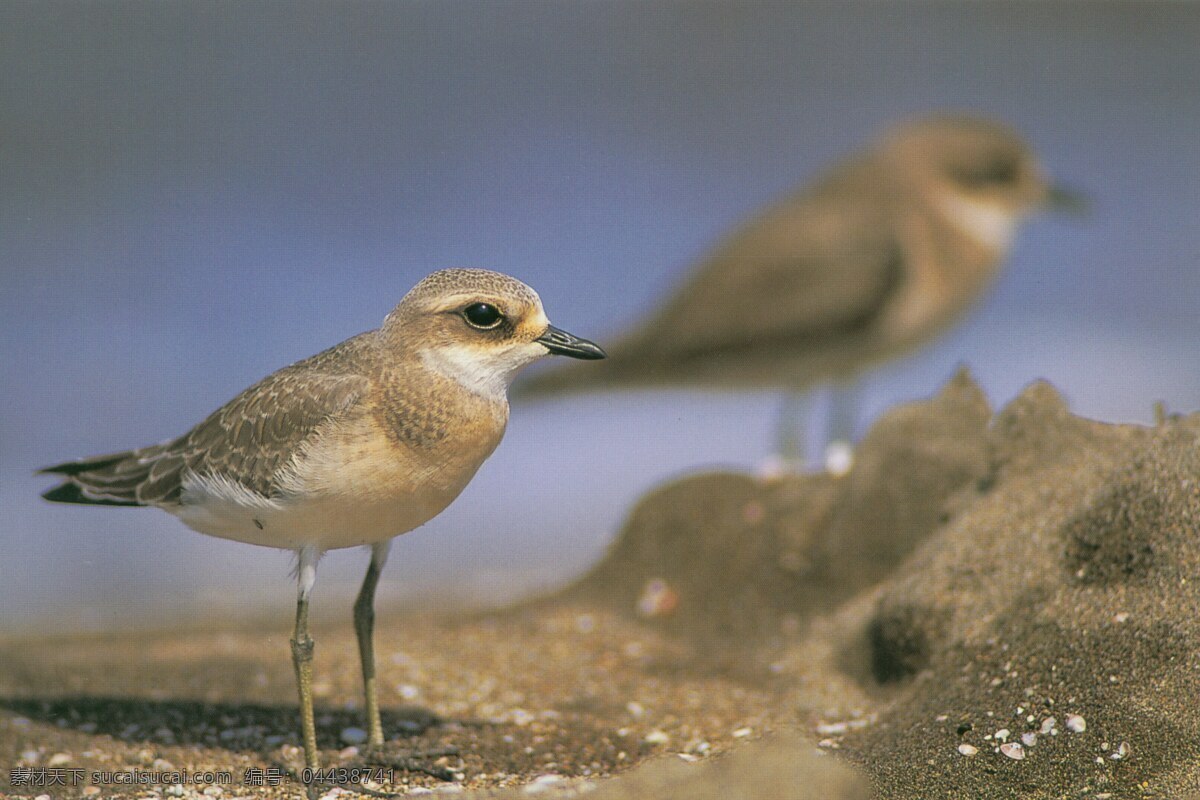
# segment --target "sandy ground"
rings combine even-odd
[[[381,612],[378,653],[390,753],[426,770],[371,771],[373,789],[412,794],[455,793],[468,797],[721,798],[1185,798],[1200,790],[1200,540],[1200,416],[1165,420],[1154,428],[1106,425],[1073,417],[1051,387],[1037,383],[996,415],[968,375],[959,374],[931,401],[898,407],[879,421],[862,443],[847,477],[799,476],[770,481],[734,474],[697,475],[653,491],[635,509],[605,559],[580,582],[555,596],[514,608],[454,618]],[[194,630],[92,637],[0,639],[0,792],[28,797],[295,797],[299,787],[285,771],[300,763],[287,629],[216,622]],[[315,630],[319,734],[326,764],[355,768],[360,686],[353,635],[348,624]],[[115,786],[113,773],[159,780],[184,774],[209,781]]]

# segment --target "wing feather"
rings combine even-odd
[[[330,421],[351,413],[368,388],[370,380],[360,367],[371,344],[367,333],[305,360],[279,370],[242,392],[184,435],[172,441],[135,450],[60,464],[40,471],[64,476],[66,483],[42,495],[59,502],[169,506],[180,504],[184,480],[190,475],[218,476],[266,498],[278,492],[278,477],[297,452]]]
[[[675,363],[774,342],[798,348],[820,346],[824,340],[866,327],[882,312],[903,274],[902,251],[890,235],[878,208],[853,204],[803,202],[795,206],[786,204],[754,222],[723,244],[657,317],[636,336],[638,348],[658,361]]]

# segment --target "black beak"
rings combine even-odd
[[[605,359],[607,355],[604,350],[592,342],[575,336],[551,325],[536,341],[546,347],[551,353],[579,359],[590,360]]]
[[[1075,215],[1085,215],[1090,209],[1090,202],[1084,194],[1061,186],[1051,186],[1047,192],[1046,203],[1049,208]]]

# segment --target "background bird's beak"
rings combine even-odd
[[[1054,210],[1080,215],[1090,211],[1091,204],[1085,195],[1075,190],[1056,185],[1050,187],[1047,192],[1046,201],[1047,206]]]
[[[607,355],[604,350],[594,343],[571,334],[552,325],[535,341],[544,346],[552,353],[579,359],[590,360],[605,359]]]

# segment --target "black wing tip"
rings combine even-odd
[[[88,497],[76,483],[68,482],[44,492],[41,496],[45,499],[52,502],[73,504],[121,506],[139,506],[143,504],[133,501],[127,501],[104,498],[96,498]],[[53,472],[55,468],[48,468],[39,472]]]
[[[108,467],[128,457],[129,453],[122,453],[110,456],[66,462],[38,469],[35,474],[57,474],[69,476],[77,475],[83,472]]]

